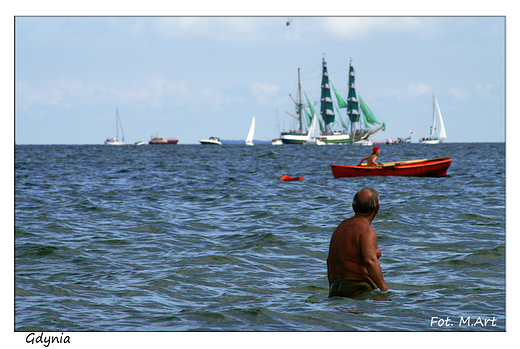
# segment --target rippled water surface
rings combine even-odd
[[[19,331],[440,331],[505,331],[505,147],[503,143],[456,143],[431,146],[417,144],[381,145],[381,162],[450,156],[454,159],[445,178],[370,177],[333,179],[329,164],[357,164],[371,149],[351,146],[302,146],[240,145],[204,146],[198,145],[109,147],[93,145],[15,146],[15,329]],[[362,299],[328,298],[326,260],[331,233],[342,220],[352,215],[351,202],[356,191],[365,186],[373,186],[381,195],[381,211],[373,222],[382,254],[380,262],[390,293],[374,291]],[[282,175],[305,176],[303,181],[282,182]],[[438,327],[437,319],[452,318],[453,327]],[[477,321],[491,319],[484,327]]]

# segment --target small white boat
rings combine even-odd
[[[249,132],[246,139],[245,144],[249,146],[253,146],[254,145],[253,140],[255,128],[255,117],[253,117]]]
[[[273,139],[271,143],[273,145],[282,145],[283,143],[281,139]]]
[[[145,142],[141,141],[138,141],[133,144],[137,146],[144,145],[145,145]]]
[[[206,139],[199,140],[200,143],[206,145],[223,145],[218,137],[208,137],[210,138]]]
[[[361,139],[363,140],[356,141],[352,143],[352,145],[363,146],[371,146],[373,145],[373,141],[369,140]]]
[[[116,108],[116,137],[114,138],[107,138],[104,142],[105,145],[110,145],[119,146],[124,145],[126,144],[124,136],[124,133],[120,119],[118,111],[118,108]],[[119,126],[121,126],[122,134],[122,140],[120,141],[118,137],[119,136],[118,134]]]

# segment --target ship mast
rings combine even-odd
[[[323,69],[322,73],[321,94],[320,103],[321,101],[321,109],[320,113],[325,124],[326,133],[332,133],[331,126],[330,124],[334,122],[335,117],[333,109],[332,96],[331,96],[327,66],[324,57],[323,59]]]
[[[302,99],[301,92],[300,73],[300,68],[298,68],[298,101],[297,106],[298,110],[298,114],[300,130],[301,134],[303,134],[303,129],[302,110]]]
[[[349,87],[347,99],[347,112],[351,125],[351,139],[353,142],[355,134],[355,122],[358,122],[360,117],[359,110],[359,104],[356,93],[355,88],[355,76],[354,69],[352,66],[352,60],[351,58],[349,69]]]
[[[116,106],[116,141],[119,141],[118,136],[118,128],[119,126],[118,127],[119,118],[118,109]]]

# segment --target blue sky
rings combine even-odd
[[[115,112],[119,109],[127,142],[148,141],[155,133],[176,138],[183,144],[198,143],[199,139],[216,136],[226,139],[245,139],[253,116],[256,120],[255,140],[269,140],[278,136],[278,130],[295,126],[287,111],[294,114],[294,105],[289,96],[297,94],[297,70],[301,69],[302,88],[312,100],[319,100],[322,58],[326,60],[331,81],[342,94],[346,95],[348,66],[351,58],[357,73],[357,89],[379,120],[386,124],[386,131],[373,135],[375,141],[407,136],[412,130],[414,142],[428,134],[432,116],[432,91],[436,94],[443,116],[449,142],[505,142],[505,47],[505,17],[438,17],[280,16],[219,17],[18,17],[15,21],[15,139],[18,144],[102,144],[106,138],[115,136]],[[287,18],[292,18],[290,26],[286,26]]]

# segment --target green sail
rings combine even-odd
[[[338,107],[341,108],[347,108],[347,104],[336,89],[335,89],[334,85],[331,84],[332,87],[336,96],[337,101],[338,103]]]
[[[338,119],[339,118],[342,125],[345,130],[349,130],[348,129],[345,123],[341,117],[340,112],[337,106],[336,105],[336,110],[338,115]]]
[[[307,124],[307,127],[311,127],[310,126],[312,122],[312,118],[311,117],[306,110],[304,110],[305,112]]]
[[[365,125],[370,126],[377,124],[379,125],[381,124],[379,121],[370,110],[366,104],[360,96],[360,102],[364,120]]]

